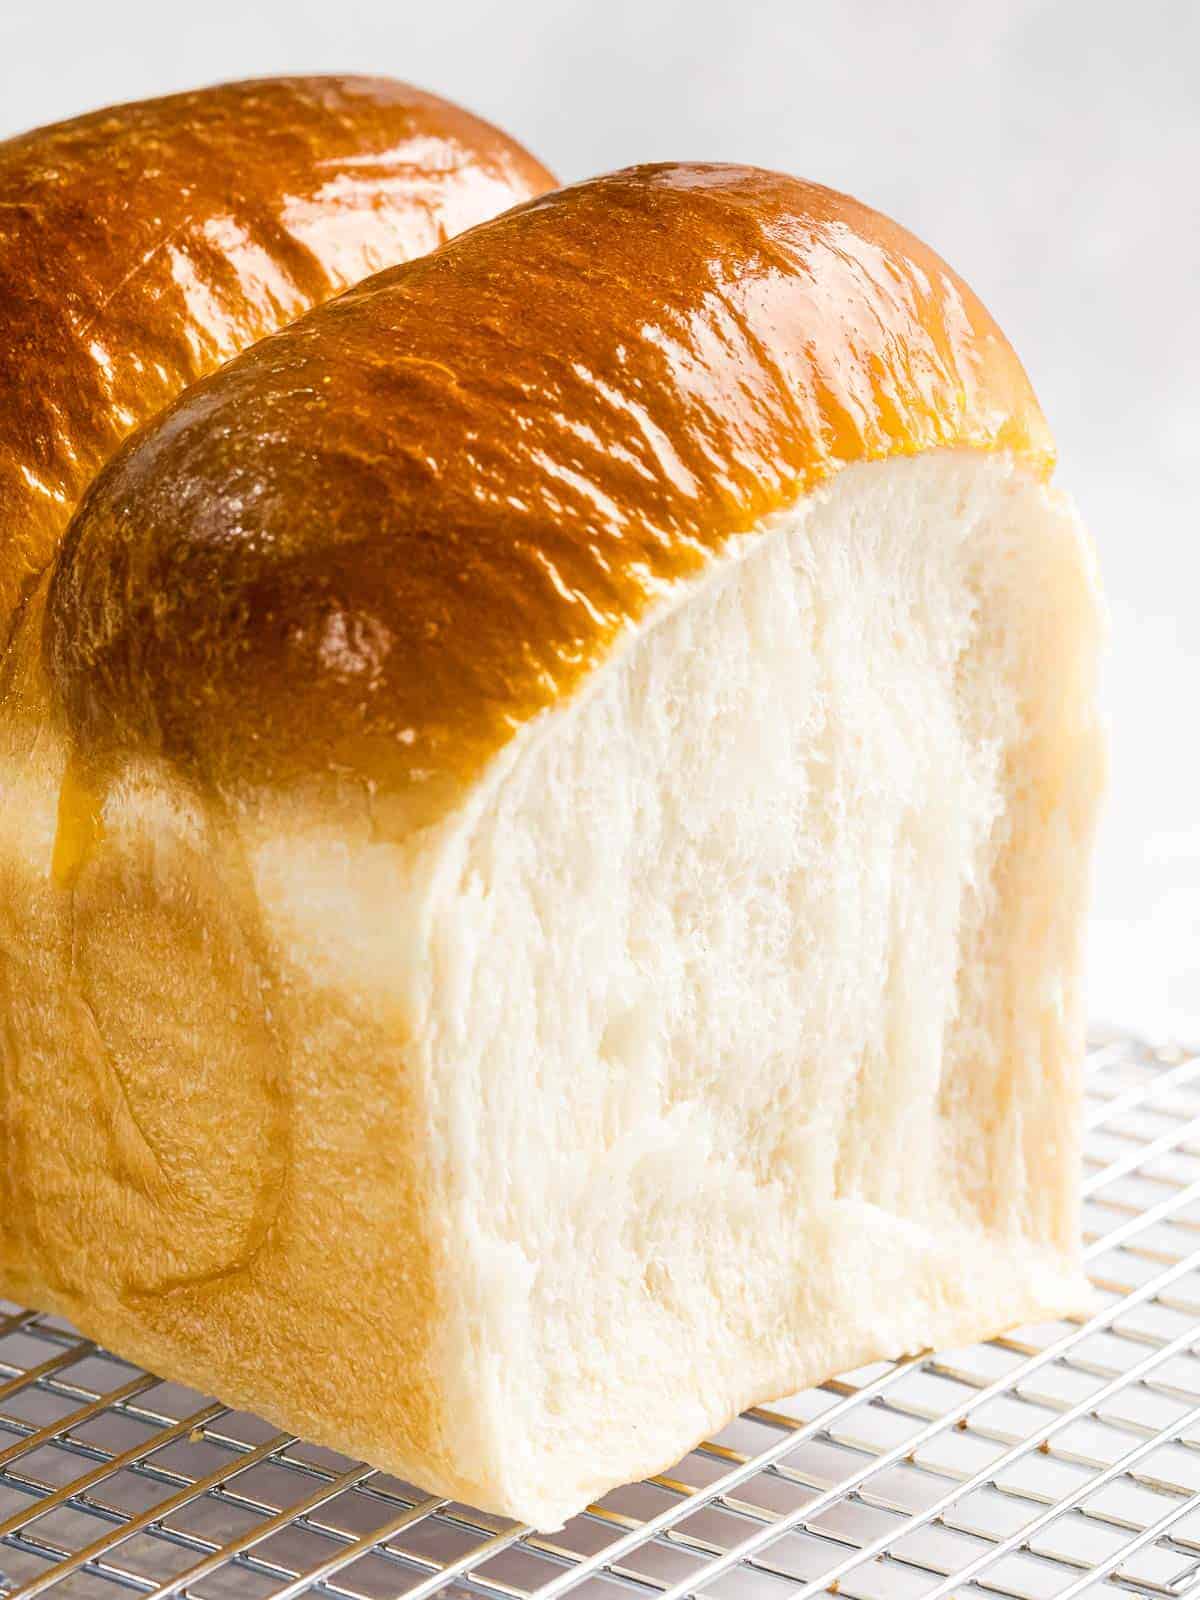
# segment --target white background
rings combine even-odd
[[[965,275],[997,316],[1028,366],[1061,445],[1060,480],[1074,492],[1098,541],[1114,624],[1105,691],[1113,727],[1113,784],[1097,862],[1090,1008],[1095,1017],[1200,1041],[1200,228],[1200,5],[1190,0],[834,0],[643,0],[627,3],[352,0],[87,0],[0,0],[0,136],[103,104],[237,76],[300,70],[390,72],[463,102],[507,127],[566,179],[646,159],[723,159],[778,167],[852,191],[921,233]]]

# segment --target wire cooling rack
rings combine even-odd
[[[88,1344],[63,1322],[0,1302],[0,1595],[29,1597],[54,1590],[55,1600],[116,1600],[119,1591],[210,1600],[286,1600],[309,1592],[360,1600],[615,1600],[634,1591],[663,1600],[799,1600],[822,1592],[878,1600],[1155,1596],[1189,1600],[1200,1588],[1200,1055],[1095,1039],[1089,1052],[1085,1232],[1100,1307],[1089,1318],[1022,1330],[979,1346],[864,1369],[741,1417],[661,1477],[614,1492],[555,1535],[539,1535],[436,1497],[139,1371]]]

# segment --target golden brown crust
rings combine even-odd
[[[777,174],[729,166],[659,166],[631,169],[535,200],[412,264],[381,274],[260,345],[184,396],[99,479],[69,533],[49,601],[46,654],[76,737],[86,752],[157,750],[222,786],[351,771],[427,816],[439,810],[521,724],[563,695],[670,581],[698,570],[727,540],[851,463],[947,446],[1010,450],[1043,474],[1053,465],[1047,428],[1017,358],[972,293],[934,254],[893,223],[843,195]]]
[[[44,568],[82,491],[125,436],[220,362],[367,273],[426,251],[460,230],[550,186],[552,179],[525,151],[487,124],[444,101],[388,79],[313,77],[246,82],[105,110],[0,143],[0,645],[31,579]]]

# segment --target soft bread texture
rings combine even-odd
[[[1079,946],[1102,749],[1093,699],[1100,616],[1090,549],[1067,502],[1049,486],[1050,438],[1019,363],[965,285],[893,223],[830,191],[747,169],[658,167],[614,175],[534,202],[318,310],[189,391],[99,475],[14,643],[9,723],[37,727],[4,808],[5,892],[25,919],[8,966],[2,1290],[63,1313],[131,1357],[446,1494],[549,1528],[616,1483],[666,1466],[734,1411],[853,1365],[1075,1309],[1087,1297],[1078,1254]]]

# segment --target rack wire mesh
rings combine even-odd
[[[1092,1040],[1087,1081],[1086,1247],[1099,1305],[1089,1318],[1024,1329],[975,1347],[873,1366],[742,1416],[660,1477],[613,1492],[555,1534],[541,1535],[434,1496],[138,1370],[90,1344],[62,1321],[0,1301],[0,1595],[17,1600],[53,1591],[57,1600],[119,1600],[120,1592],[201,1600],[287,1600],[310,1592],[356,1600],[618,1600],[632,1591],[661,1600],[799,1600],[824,1592],[865,1600],[1074,1600],[1134,1595],[1184,1600],[1200,1594],[1200,1055],[1116,1038]]]

